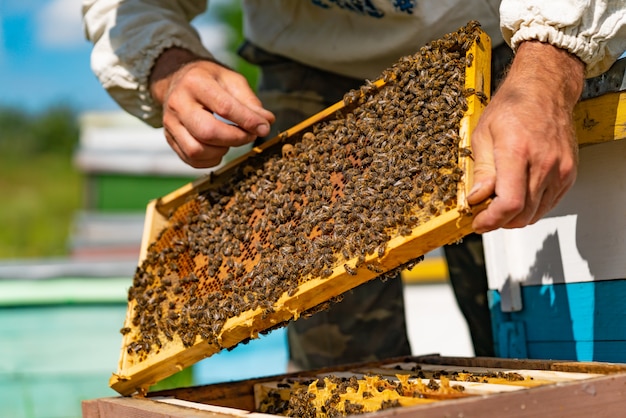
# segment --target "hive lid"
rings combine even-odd
[[[473,215],[486,207],[487,202],[470,209],[465,198],[471,179],[470,135],[489,97],[491,39],[473,22],[421,49],[417,55],[403,58],[375,82],[366,82],[361,89],[347,93],[343,100],[302,122],[226,166],[148,204],[140,261],[130,293],[119,367],[110,380],[111,387],[123,395],[146,391],[151,385],[204,358],[315,311],[357,285],[417,262],[423,254],[470,234]]]

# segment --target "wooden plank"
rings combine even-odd
[[[583,373],[597,373],[601,374],[626,373],[626,364],[620,363],[592,362],[577,362],[564,360],[532,359],[522,359],[491,357],[453,357],[434,355],[418,356],[411,360],[420,363],[468,367],[498,368],[507,369],[523,369],[563,371]]]
[[[253,389],[254,385],[263,382],[271,380],[269,379],[249,379],[251,380],[215,384],[204,386],[185,388],[180,388],[154,392],[148,394],[149,398],[156,397],[174,397],[178,399],[194,402],[247,410],[254,410],[254,398]]]
[[[445,366],[477,367],[494,368],[519,369],[520,368],[538,370],[552,370],[553,364],[559,361],[552,360],[516,359],[489,357],[452,357],[436,355],[428,355],[415,358],[415,362]]]
[[[473,397],[415,407],[400,408],[382,411],[376,415],[380,417],[417,418],[429,418],[435,416],[449,416],[469,418],[481,418],[491,416],[497,417],[524,418],[534,418],[540,416],[553,417],[586,418],[593,416],[621,416],[626,408],[626,399],[623,395],[623,391],[626,384],[626,375],[600,377],[588,382],[575,382],[541,387],[530,390],[510,393],[503,393],[491,396]]]
[[[227,412],[218,410],[214,411],[198,410],[200,409],[165,403],[137,397],[121,397],[117,398],[104,398],[92,401],[87,401],[83,403],[83,418],[167,418],[181,417],[190,418],[232,418],[236,415]]]
[[[88,400],[81,402],[82,416],[84,418],[101,418],[99,410],[100,399],[96,399],[92,400]]]
[[[577,104],[574,111],[574,123],[578,142],[581,146],[610,141],[626,139],[626,92],[615,92],[605,94],[596,98],[584,100]]]
[[[455,373],[470,373],[478,377],[492,375],[496,373],[514,373],[532,379],[531,384],[519,383],[523,386],[533,386],[582,379],[587,379],[601,376],[601,374],[593,373],[587,371],[581,372],[570,370],[566,372],[562,371],[548,370],[537,370],[521,368],[503,368],[489,367],[437,365],[430,365],[413,362],[407,363],[391,364],[376,368],[368,368],[360,369],[362,373],[379,374],[393,376],[398,373],[406,373],[413,374],[418,373],[412,369],[419,366],[418,371],[425,374],[428,379],[435,374],[440,374],[444,371],[449,375]],[[396,366],[400,366],[403,370],[398,370]],[[511,381],[511,384],[515,385],[516,381]]]
[[[149,202],[146,208],[146,215],[144,221],[144,226],[141,245],[140,249],[139,260],[144,260],[147,254],[149,245],[154,242],[159,233],[169,224],[165,214],[163,212],[159,207],[160,200],[156,199]],[[187,189],[188,185],[183,187]]]
[[[626,373],[626,364],[622,363],[592,362],[569,362],[557,362],[553,364],[551,368],[556,371],[571,372],[588,373],[609,374]]]
[[[242,409],[241,407],[235,408],[203,404],[172,398],[152,398],[154,401],[164,403],[171,405],[175,405],[209,412],[211,414],[217,414],[217,416],[225,415],[231,417],[257,418],[270,417],[276,416],[262,413],[254,412]]]
[[[472,58],[470,65],[466,68],[465,85],[466,91],[474,90],[477,93],[467,96],[468,107],[465,118],[461,121],[460,132],[461,138],[460,148],[470,150],[471,148],[471,134],[474,130],[489,99],[491,94],[491,39],[484,34],[474,43],[467,54],[468,59]],[[467,203],[466,198],[473,184],[473,157],[469,154],[461,154],[459,158],[459,164],[463,171],[463,181],[459,183],[459,187],[457,195],[459,204],[462,208],[466,208]]]
[[[626,356],[626,341],[573,341],[533,341],[527,342],[528,353],[528,357],[539,358],[558,358],[571,361],[596,361],[603,362],[624,363]]]

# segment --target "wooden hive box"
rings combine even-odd
[[[322,379],[326,376],[350,376],[377,375],[393,381],[395,375],[409,376],[411,381],[422,379],[440,384],[443,376],[448,376],[450,384],[466,387],[458,396],[426,397],[425,402],[409,406],[395,407],[368,414],[377,417],[408,417],[412,418],[442,416],[484,417],[489,416],[526,417],[548,416],[555,417],[621,416],[626,405],[623,390],[626,380],[626,365],[604,363],[577,363],[558,361],[443,357],[431,355],[344,366],[276,376],[190,388],[175,389],[151,393],[146,397],[123,397],[98,399],[83,402],[83,418],[111,418],[125,416],[158,418],[163,417],[272,417],[276,414],[254,412],[264,388],[275,387],[280,383],[283,388],[301,379]]]
[[[626,250],[624,206],[626,202],[624,158],[626,147],[626,91],[609,91],[620,88],[606,79],[614,78],[622,82],[626,69],[626,59],[621,58],[602,76],[588,81],[588,86],[600,85],[605,93],[595,97],[590,94],[575,107],[574,124],[580,149],[577,180],[558,205],[536,223],[521,229],[492,231],[484,236],[486,266],[489,280],[489,296],[496,355],[500,357],[531,358],[554,358],[583,361],[626,362],[626,313],[623,308],[623,301],[626,296]],[[597,94],[597,90],[589,88],[590,93]]]
[[[490,38],[473,22],[425,47],[415,56],[403,58],[374,82],[366,82],[361,89],[346,93],[345,99],[297,125],[221,169],[148,204],[140,262],[130,292],[119,366],[109,385],[121,394],[144,393],[150,385],[204,358],[323,308],[324,304],[356,286],[381,275],[394,273],[416,262],[427,252],[470,234],[473,215],[485,207],[468,208],[465,199],[471,175],[470,135],[490,95]]]

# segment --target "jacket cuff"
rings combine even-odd
[[[522,42],[527,41],[534,40],[550,44],[554,46],[568,51],[579,58],[586,65],[585,74],[587,78],[599,75],[610,67],[617,57],[608,56],[605,49],[596,42],[591,39],[584,39],[573,29],[560,30],[552,26],[535,23],[529,25],[520,27],[514,34],[508,33],[506,29],[502,31],[506,39],[510,39],[510,45],[515,51]]]
[[[166,50],[173,47],[178,47],[186,49],[202,58],[213,59],[213,55],[204,48],[200,43],[195,40],[168,37],[161,39],[156,39],[153,47],[147,47],[134,62],[130,63],[132,68],[127,68],[121,65],[103,66],[104,70],[97,75],[103,86],[114,100],[126,111],[153,127],[162,127],[162,106],[154,100],[149,90],[148,82],[151,71],[157,58]]]

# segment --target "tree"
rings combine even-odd
[[[60,106],[47,109],[39,114],[30,114],[22,110],[8,107],[0,108],[0,151],[5,158],[11,156],[31,156],[36,154],[49,153],[68,155],[72,152],[78,141],[79,135],[79,129],[75,113],[72,109],[66,106]]]
[[[219,1],[211,2],[208,12],[200,18],[210,21],[222,23],[226,25],[232,30],[227,47],[229,51],[235,52],[244,41],[243,28],[243,14],[240,0],[232,1]],[[250,85],[254,88],[257,83],[259,70],[257,66],[251,64],[235,54],[234,59],[234,69],[246,77]]]

